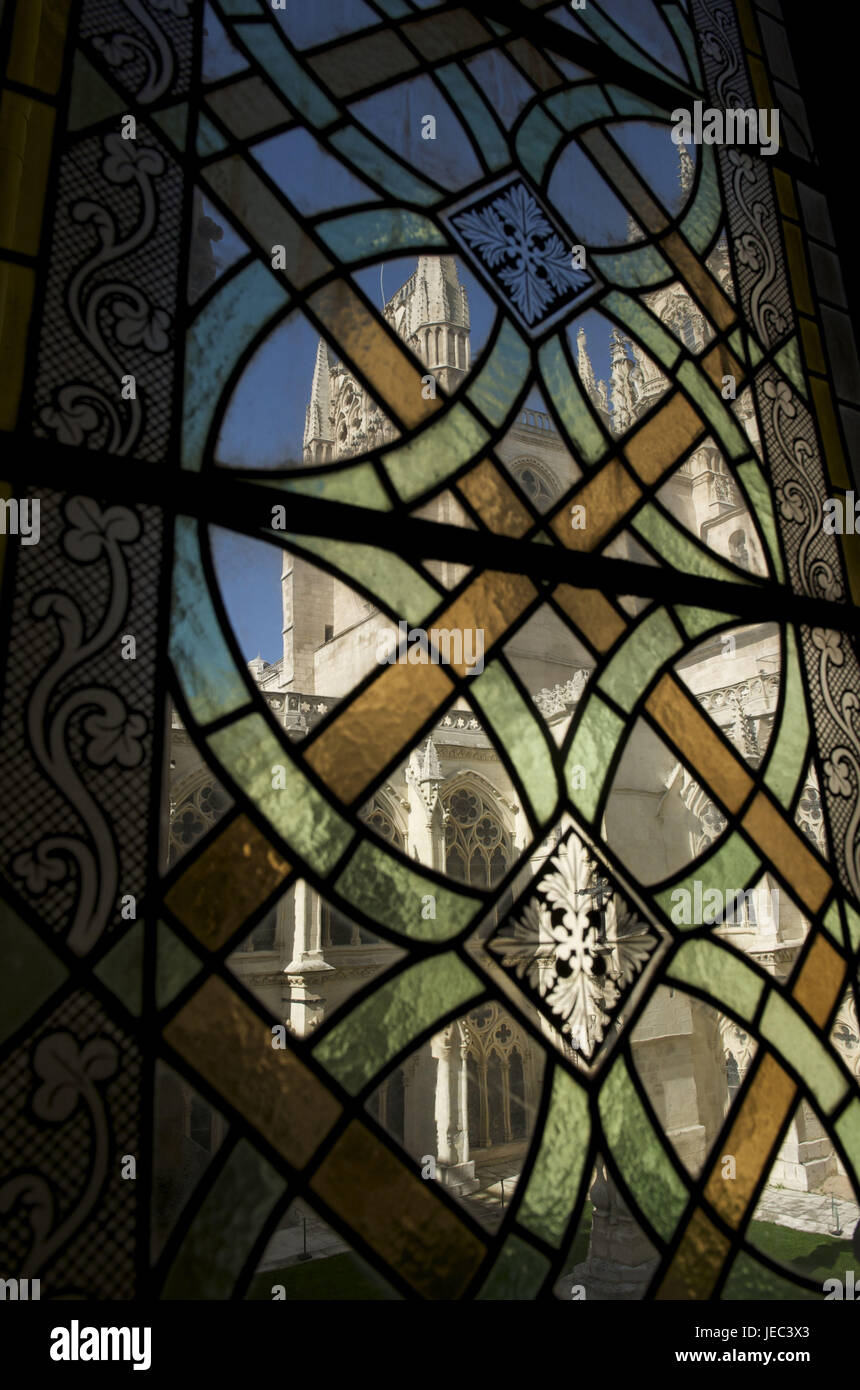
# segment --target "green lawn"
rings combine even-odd
[[[356,1254],[349,1252],[256,1275],[246,1295],[247,1299],[272,1301],[272,1286],[283,1284],[287,1301],[396,1301],[399,1296]],[[860,1263],[854,1258],[850,1241],[763,1222],[751,1222],[747,1234],[748,1242],[790,1271],[820,1283],[833,1276],[845,1282],[846,1271],[853,1268],[856,1286],[860,1291]],[[802,1290],[764,1268],[751,1256],[740,1254],[722,1295],[724,1300],[798,1301],[822,1299],[823,1294]],[[587,1258],[592,1206],[588,1203],[564,1267],[569,1270]]]
[[[345,1252],[326,1259],[313,1260],[266,1272],[255,1276],[246,1295],[246,1299],[273,1301],[272,1288],[276,1285],[284,1285],[286,1301],[379,1301],[396,1300],[400,1297],[359,1257],[351,1252]]]
[[[747,1229],[748,1243],[785,1267],[787,1271],[812,1279],[821,1286],[830,1277],[839,1278],[844,1284],[847,1270],[854,1269],[855,1285],[860,1286],[860,1265],[853,1253],[850,1241],[841,1238],[800,1231],[773,1224],[753,1221]],[[751,1257],[741,1255],[736,1262],[722,1296],[725,1300],[755,1300],[800,1301],[819,1300],[824,1297],[823,1290],[817,1294],[798,1288],[768,1271]]]

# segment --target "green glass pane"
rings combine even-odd
[[[674,33],[690,69],[694,83],[699,87],[703,85],[694,37],[686,18],[676,4],[665,6],[663,12]]]
[[[594,693],[587,697],[586,707],[573,739],[565,766],[566,781],[573,804],[588,820],[593,819],[610,763],[624,731],[623,721]],[[580,768],[584,769],[584,779],[577,775]],[[575,784],[580,780],[584,781],[583,787]]]
[[[775,359],[777,363],[804,399],[808,399],[804,371],[801,359],[798,337],[795,335],[775,353]]]
[[[200,1207],[167,1276],[161,1297],[165,1299],[228,1299],[259,1235],[260,1230],[276,1201],[286,1192],[286,1184],[273,1167],[243,1138],[237,1145]]]
[[[581,12],[577,11],[577,19],[584,23],[601,42],[605,44],[620,57],[634,64],[647,72],[666,80],[665,71],[654,62],[638,47],[625,38],[622,30],[593,6],[584,6]],[[677,85],[679,91],[690,90],[673,75],[673,80]],[[655,19],[654,24],[660,22]]]
[[[844,903],[846,921],[852,950],[857,950],[860,946],[860,913],[859,915],[848,902]]]
[[[0,974],[0,1041],[4,1042],[61,986],[68,976],[68,970],[53,952],[4,900],[0,897],[0,955],[4,964]]]
[[[439,69],[437,75],[448,91],[459,113],[472,132],[490,169],[504,168],[510,159],[507,142],[481,96],[473,85],[453,63]]]
[[[701,637],[716,627],[722,626],[727,621],[740,622],[740,618],[736,615],[718,612],[712,610],[695,608],[685,605],[675,605],[673,610],[688,636],[695,638]]]
[[[691,210],[681,223],[681,230],[697,253],[704,255],[718,231],[722,216],[722,207],[713,147],[703,145],[699,147],[700,169],[700,181]]]
[[[495,736],[506,749],[521,780],[540,823],[544,823],[555,811],[558,795],[551,756],[542,725],[534,707],[529,708],[503,668],[495,662],[471,683],[473,699],[488,719]]]
[[[705,418],[711,426],[721,445],[735,462],[749,453],[750,447],[748,439],[737,423],[727,404],[722,398],[701,369],[691,362],[684,362],[677,373],[677,378],[684,385]]]
[[[682,648],[682,641],[666,609],[661,607],[647,615],[632,632],[609,662],[598,682],[598,687],[629,714],[642,692],[662,665]]]
[[[612,111],[601,89],[592,83],[588,83],[554,94],[546,100],[546,107],[564,128],[571,131],[602,117],[611,117]]]
[[[701,938],[683,944],[668,968],[668,974],[671,978],[697,987],[725,1005],[746,1021],[751,1022],[764,988],[764,982],[755,975],[740,958],[713,941]]]
[[[214,755],[287,844],[321,874],[327,873],[339,859],[354,835],[350,827],[292,761],[289,754],[259,714],[249,714],[211,736],[206,742]]]
[[[393,159],[353,126],[334,132],[330,141],[354,168],[372,179],[394,197],[428,206],[438,201],[441,195]]]
[[[386,453],[384,461],[388,474],[400,497],[406,501],[412,500],[450,475],[479,453],[488,443],[489,437],[470,411],[462,404],[457,404],[431,425],[427,426],[417,438]]]
[[[518,1219],[521,1224],[552,1245],[560,1245],[571,1217],[581,1181],[591,1130],[587,1095],[583,1088],[560,1067],[555,1067],[549,1110],[545,1122],[539,1151],[518,1212]]]
[[[352,466],[346,466],[340,470],[299,477],[252,479],[253,483],[263,486],[320,498],[339,501],[377,510],[390,510],[391,502],[380,481],[373,466],[369,462]]]
[[[383,982],[372,996],[359,1004],[313,1048],[314,1056],[350,1094],[356,1094],[376,1076],[389,1060],[438,1019],[457,1010],[463,1011],[484,989],[482,982],[451,952],[418,963],[387,983]]]
[[[250,698],[248,689],[225,640],[213,606],[204,576],[196,521],[180,516],[176,523],[174,537],[174,563],[169,645],[169,653],[184,695],[195,721],[206,724],[247,704]]]
[[[532,176],[537,184],[541,183],[546,167],[556,148],[563,137],[561,129],[539,107],[535,107],[525,118],[516,137],[516,148],[521,164]]]
[[[94,969],[94,973],[121,1001],[135,1017],[140,1016],[143,1008],[143,977],[144,937],[143,922],[137,922],[127,930],[119,942],[105,955]]]
[[[253,24],[236,24],[235,32],[290,103],[292,107],[316,126],[326,126],[338,118],[339,112],[275,35],[270,26]]]
[[[554,338],[543,345],[538,354],[542,376],[547,390],[559,409],[564,424],[574,444],[577,455],[588,464],[595,464],[606,452],[606,440],[596,421],[585,403],[584,397],[570,370],[558,338]]]
[[[198,155],[205,156],[217,153],[226,147],[227,142],[204,113],[200,112],[198,118],[196,140],[196,147]]]
[[[729,336],[729,344],[736,357],[742,362],[746,359],[746,354],[740,329],[735,329]]]
[[[592,259],[595,267],[605,280],[614,285],[646,288],[671,278],[671,268],[665,259],[654,247],[646,246],[615,253],[594,255]]]
[[[725,842],[694,868],[689,875],[679,878],[668,888],[657,895],[656,900],[663,908],[669,918],[680,928],[693,927],[702,923],[676,921],[672,916],[672,910],[682,899],[673,899],[673,893],[683,891],[692,903],[700,901],[709,889],[716,889],[722,894],[738,892],[762,872],[761,861],[739,832],[733,832]]]
[[[514,1301],[531,1300],[535,1298],[549,1271],[550,1263],[546,1256],[539,1253],[517,1235],[511,1234],[505,1241],[489,1276],[477,1296],[479,1300],[502,1301]]]
[[[614,108],[617,113],[624,116],[636,116],[655,117],[659,119],[666,119],[668,113],[666,108],[611,84],[606,87]]]
[[[658,361],[670,371],[681,354],[681,346],[677,339],[665,330],[653,314],[642,304],[620,291],[611,291],[603,301],[606,309],[628,327]]]
[[[834,898],[822,919],[822,925],[834,941],[841,947],[843,943],[842,923],[839,911],[838,900]]]
[[[822,1298],[824,1294],[815,1294],[778,1275],[744,1252],[740,1252],[735,1260],[721,1295],[721,1301],[815,1301]]]
[[[233,276],[207,304],[195,320],[187,335],[182,443],[182,464],[186,469],[197,470],[201,467],[203,450],[220,394],[241,354],[269,318],[288,303],[289,298],[266,267],[255,261]]]
[[[194,952],[164,923],[159,921],[157,925],[156,953],[155,1000],[157,1009],[165,1008],[201,969],[201,962]]]
[[[673,1168],[633,1086],[624,1058],[619,1058],[612,1067],[601,1089],[598,1104],[607,1145],[632,1193],[656,1231],[666,1240],[671,1237],[686,1205],[687,1195],[685,1186]]]
[[[785,572],[777,536],[777,530],[769,487],[757,462],[751,461],[737,467],[737,474],[746,490],[760,527],[765,545],[769,562],[775,576],[780,583],[785,582]]]
[[[410,623],[418,623],[439,605],[440,593],[408,563],[390,552],[365,544],[297,534],[276,532],[293,548],[307,551],[331,563],[369,591],[387,608],[393,603],[397,604],[397,612]]]
[[[807,1084],[822,1111],[827,1115],[845,1095],[848,1084],[836,1064],[797,1010],[773,990],[763,1010],[760,1026],[762,1036],[779,1049]]]
[[[721,579],[733,584],[746,584],[754,581],[738,577],[718,560],[715,555],[683,529],[681,525],[662,512],[651,503],[647,503],[632,522],[632,528],[653,546],[658,554],[676,569],[710,578]]]
[[[184,150],[186,146],[188,118],[189,112],[187,103],[180,103],[154,114],[152,118],[168,136],[177,149]]]
[[[810,732],[794,631],[787,627],[782,635],[785,644],[784,667],[785,695],[781,721],[777,735],[772,744],[772,751],[764,781],[783,806],[788,807],[796,789],[799,778],[804,774]]]
[[[405,208],[369,210],[335,218],[317,225],[317,233],[337,257],[347,265],[374,255],[382,256],[394,252],[423,249],[427,247],[447,245],[444,235],[423,216]]]
[[[128,103],[96,70],[81,51],[76,51],[74,59],[71,90],[67,114],[67,126],[70,131],[79,131],[109,117],[115,117],[126,111]],[[163,112],[153,118],[162,126]]]
[[[530,367],[530,358],[528,346],[510,322],[505,321],[488,360],[467,393],[470,400],[493,425],[501,425],[510,410],[512,403],[524,386]]]
[[[746,334],[749,362],[754,368],[762,360],[764,353],[751,331],[747,329]]]
[[[359,908],[379,923],[416,940],[440,941],[449,939],[467,926],[481,906],[480,899],[445,888],[415,869],[405,866],[380,847],[365,840],[356,849],[335,883],[336,890],[347,903]]]

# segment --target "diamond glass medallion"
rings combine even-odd
[[[489,936],[486,949],[529,999],[531,1014],[536,1007],[557,1046],[588,1068],[606,1055],[629,1018],[634,998],[669,938],[622,894],[594,849],[571,828],[562,833],[556,845],[510,913]]]
[[[574,267],[573,236],[563,231],[538,196],[519,175],[482,192],[480,196],[441,216],[479,270],[484,273],[518,319],[532,333],[543,332],[563,314],[601,288],[593,271]]]

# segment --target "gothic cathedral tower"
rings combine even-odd
[[[470,367],[470,320],[467,293],[458,276],[456,261],[452,256],[420,256],[415,272],[384,305],[384,318],[417,357],[444,393],[453,394]],[[398,436],[395,427],[344,364],[334,359],[322,338],[318,344],[303,439],[303,463],[320,464],[345,459],[392,442]],[[305,561],[284,552],[282,572],[283,650],[280,686],[311,694],[315,691],[314,652],[360,615],[346,613],[345,587],[330,580],[322,583],[319,571],[312,570]]]

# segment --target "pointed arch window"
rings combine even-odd
[[[464,784],[443,795],[443,806],[447,814],[445,834],[446,848],[446,867],[449,874],[460,881],[480,887],[492,887],[501,880],[509,867],[511,854],[511,837],[489,797],[473,784]]]

